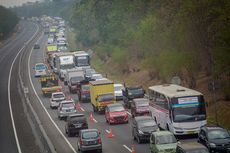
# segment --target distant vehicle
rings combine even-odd
[[[88,81],[81,81],[80,85],[79,89],[80,88],[77,93],[78,95],[78,97],[79,101],[84,102],[90,102],[90,86]]]
[[[68,134],[69,137],[74,136],[77,134],[78,135],[80,130],[84,129],[88,129],[88,125],[87,120],[84,114],[73,114],[68,116],[66,121],[67,121],[65,126],[65,130],[66,134]]]
[[[208,149],[204,146],[196,142],[190,142],[188,143],[184,143],[178,144],[176,149],[176,153],[209,153]]]
[[[215,152],[226,152],[230,150],[230,136],[227,130],[219,126],[203,126],[200,131],[198,135],[198,142],[199,142],[207,147],[210,152],[210,153]]]
[[[114,90],[113,82],[109,80],[101,80],[99,81],[90,81],[90,89],[91,103],[93,107],[94,112],[104,112],[105,108],[107,105],[115,103]]]
[[[106,122],[110,124],[124,123],[128,123],[129,122],[129,118],[126,110],[125,110],[123,105],[119,103],[115,103],[117,104],[110,104],[106,106],[105,110],[105,114]]]
[[[40,49],[40,45],[39,44],[35,44],[34,47],[34,49]]]
[[[114,87],[115,97],[117,101],[122,100],[123,100],[122,89],[123,91],[124,87],[122,84],[114,84]]]
[[[93,77],[91,76],[97,72],[93,69],[91,68],[90,68],[89,69],[85,69],[85,78],[89,80]]]
[[[88,53],[84,51],[76,51],[74,52],[73,52],[75,59],[75,66],[77,67],[90,68],[90,57]]]
[[[148,116],[138,116],[133,119],[132,128],[132,135],[135,141],[136,139],[138,143],[142,143],[144,141],[149,141],[151,133],[159,130],[158,126],[154,119],[152,117]]]
[[[157,123],[159,123],[161,128],[171,131],[175,135],[179,135],[196,134],[200,131],[200,127],[207,124],[206,113],[205,101],[203,96],[200,92],[174,84],[168,84],[164,85],[158,85],[149,87],[149,92],[150,108],[152,115],[155,119]]]
[[[52,96],[50,95],[54,92],[61,92],[62,88],[63,87],[59,86],[58,82],[58,78],[55,76],[57,75],[51,74],[47,75],[44,75],[40,77],[40,81],[42,90],[44,96]]]
[[[176,138],[175,137],[172,132],[166,131],[155,131],[157,132],[152,132],[151,136],[150,137],[150,152],[153,153],[174,153],[176,152],[177,142]]]
[[[149,102],[149,100],[145,98],[136,98],[135,100],[134,98],[131,104],[131,111],[132,117],[139,116],[148,115],[146,116],[150,115]]]
[[[49,44],[53,44],[54,43],[54,39],[55,38],[52,37],[48,38],[47,43]]]
[[[104,78],[101,74],[97,73],[94,74],[93,73],[91,79],[97,81],[102,80],[106,80],[106,78]]]
[[[65,96],[63,92],[56,92],[52,93],[50,100],[50,108],[52,108],[53,109],[58,107],[60,102],[64,100],[65,100]]]
[[[64,118],[65,120],[69,115],[74,114],[78,111],[76,111],[76,106],[73,100],[66,100],[61,102],[60,103],[60,104],[58,108],[58,117],[60,120]]]
[[[94,150],[100,153],[102,152],[102,141],[100,136],[100,132],[96,129],[88,129],[84,130],[80,130],[79,137],[78,142],[77,140],[77,145],[78,151],[81,151],[82,152]]]
[[[132,86],[128,87],[124,86],[126,87],[122,90],[123,98],[124,103],[127,108],[130,108],[132,100],[135,98],[143,98],[145,93],[145,90],[140,86]]]
[[[34,68],[35,72],[35,77],[39,77],[47,74],[48,73],[48,69],[46,65],[43,63],[38,63],[34,65],[36,66]]]

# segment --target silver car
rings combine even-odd
[[[77,112],[76,109],[76,105],[73,100],[65,100],[61,102],[60,102],[57,112],[59,120],[60,119],[66,118],[65,119],[69,116],[69,115],[74,114]]]
[[[60,102],[64,100],[65,100],[65,96],[63,92],[56,92],[52,93],[50,100],[50,108],[52,108],[53,109],[58,107]]]

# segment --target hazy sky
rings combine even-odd
[[[0,0],[0,5],[2,5],[6,7],[18,6],[23,4],[24,3],[29,2],[42,1],[40,0]]]

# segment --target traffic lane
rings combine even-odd
[[[0,71],[2,72],[0,82],[1,89],[0,90],[0,106],[1,104],[0,110],[1,114],[0,119],[1,126],[0,131],[0,152],[6,153],[17,152],[18,150],[16,145],[14,133],[9,109],[8,94],[8,84],[9,72],[11,64],[18,51],[21,49],[24,44],[24,42],[28,40],[32,35],[34,33],[33,29],[29,28],[31,27],[26,24],[22,23],[23,28],[24,28],[29,30],[25,30],[20,34],[15,36],[15,39],[14,39],[5,46],[1,48]],[[17,117],[18,114],[13,115]]]

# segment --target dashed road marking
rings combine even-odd
[[[128,146],[124,145],[122,146],[125,147],[129,152],[133,152],[132,151]]]

